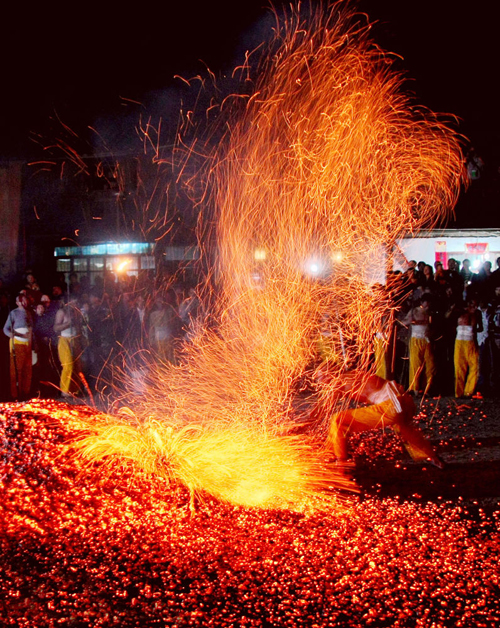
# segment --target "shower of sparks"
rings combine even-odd
[[[219,107],[220,115],[209,136],[221,138],[215,151],[199,150],[200,137],[183,158],[182,172],[192,155],[208,154],[204,166],[188,184],[204,191],[203,247],[209,240],[218,259],[211,277],[210,319],[215,325],[200,321],[199,331],[183,347],[180,367],[158,367],[150,378],[146,395],[131,400],[137,424],[109,419],[93,427],[79,445],[82,456],[112,464],[125,456],[145,469],[174,477],[196,491],[205,491],[224,500],[249,505],[290,504],[333,485],[348,487],[352,484],[344,475],[324,462],[325,452],[300,437],[293,436],[293,399],[299,377],[323,356],[318,373],[329,373],[318,382],[318,394],[326,400],[338,398],[343,375],[347,370],[368,371],[373,335],[389,305],[370,288],[369,275],[377,266],[383,276],[385,251],[403,233],[431,225],[454,207],[463,171],[459,137],[433,114],[413,107],[401,90],[402,80],[391,68],[391,59],[376,47],[352,14],[335,4],[329,12],[320,11],[303,20],[298,11],[277,22],[275,39],[261,57],[253,79],[250,64],[236,71],[243,75],[244,96],[226,99]]]
[[[252,507],[267,506],[300,508],[306,505],[304,499],[316,497],[317,506],[339,503],[338,494],[324,495],[328,480],[337,489],[354,490],[353,482],[338,468],[325,472],[313,447],[296,436],[277,436],[249,426],[229,425],[223,428],[211,429],[191,423],[177,429],[163,420],[147,420],[135,426],[128,423],[117,423],[115,418],[94,416],[88,423],[87,428],[91,433],[76,443],[80,453],[85,459],[109,462],[115,468],[118,462],[125,470],[129,462],[152,476],[169,482],[172,488],[181,483],[190,489],[192,496],[206,491],[221,500]]]

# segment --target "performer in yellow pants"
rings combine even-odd
[[[76,298],[71,296],[68,303],[57,312],[54,324],[54,331],[59,334],[58,347],[58,353],[62,369],[60,381],[60,387],[62,395],[66,397],[78,392],[80,388],[80,377],[81,371],[80,358],[82,350],[81,343],[83,318],[81,312],[76,306]]]
[[[67,395],[77,393],[80,389],[79,373],[81,372],[80,357],[81,352],[79,338],[77,337],[68,337],[60,336],[58,342],[58,354],[62,369],[60,380],[60,388],[63,395]]]
[[[11,337],[10,344],[10,366],[11,394],[13,399],[26,399],[29,397],[32,375],[32,350],[31,343],[21,342]]]
[[[431,386],[436,373],[436,369],[431,345],[428,339],[424,337],[411,337],[410,344],[410,354],[409,358],[410,364],[409,378],[411,391],[419,392],[421,389],[420,383],[422,378],[422,372],[425,372],[426,386],[426,390]]]
[[[20,292],[16,298],[16,303],[17,307],[10,312],[4,325],[3,332],[9,338],[10,356],[10,370],[11,390],[12,398],[18,400],[23,400],[28,398],[30,393],[32,373],[32,334],[33,322],[29,307],[27,296],[24,292]]]
[[[469,397],[473,395],[479,378],[479,351],[474,340],[461,340],[457,338],[455,342],[454,356],[455,376],[455,395],[457,398],[465,396]]]
[[[401,437],[412,458],[416,461],[428,460],[440,468],[444,465],[435,452],[431,444],[416,426],[412,425],[412,420],[416,410],[412,397],[404,392],[403,387],[392,381],[388,382],[376,376],[371,376],[367,380],[362,390],[358,391],[356,396],[361,400],[378,402],[370,406],[342,411],[332,416],[328,438],[328,443],[332,448],[338,460],[343,461],[347,459],[347,437],[350,432],[361,432],[379,428],[392,427]]]
[[[420,385],[424,370],[426,380],[425,393],[431,387],[436,371],[432,347],[430,342],[432,318],[430,308],[431,302],[428,294],[424,294],[421,299],[420,305],[411,309],[403,321],[404,324],[409,324],[411,329],[410,350],[410,368],[409,377],[410,389],[416,392],[423,391]]]
[[[384,379],[387,377],[387,360],[386,356],[387,346],[387,341],[381,333],[376,333],[374,340],[374,346],[375,368],[376,375]]]
[[[479,378],[479,352],[477,344],[477,332],[482,331],[482,316],[477,310],[477,304],[472,300],[467,303],[465,311],[459,317],[457,323],[457,332],[454,351],[455,383],[455,396],[458,398],[465,395],[469,397],[473,395]]]

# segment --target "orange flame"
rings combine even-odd
[[[220,474],[200,473],[207,481],[200,487],[225,499],[246,503],[234,483],[247,487],[250,503],[272,504],[275,497],[283,498],[279,485],[279,460],[293,459],[302,494],[339,482],[339,474],[323,466],[322,452],[307,445],[291,446],[285,435],[292,427],[294,388],[297,379],[316,358],[319,342],[326,346],[330,377],[319,385],[319,393],[328,399],[339,387],[346,369],[368,369],[373,333],[388,305],[370,290],[369,273],[376,266],[383,272],[385,251],[402,233],[428,226],[449,212],[457,198],[463,168],[459,139],[435,114],[413,107],[401,90],[402,78],[391,70],[391,60],[368,39],[368,27],[359,27],[352,14],[334,5],[328,13],[319,11],[303,21],[298,10],[277,24],[275,39],[261,58],[251,93],[221,103],[218,124],[226,125],[221,142],[206,163],[202,203],[215,214],[218,263],[215,272],[217,297],[212,306],[217,329],[204,324],[183,348],[183,366],[158,369],[148,388],[147,398],[134,399],[135,411],[147,422],[152,418],[178,430],[192,424],[200,425],[200,438],[226,433],[202,460],[205,467],[225,461],[223,476],[232,475],[231,492],[224,492]],[[259,491],[266,475],[252,471],[263,462],[259,450],[264,442],[275,450],[271,457],[277,470],[270,489]],[[199,155],[197,138],[181,165],[195,153]],[[252,69],[245,65],[246,90]]]

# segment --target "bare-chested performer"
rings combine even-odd
[[[479,352],[477,342],[477,333],[483,331],[482,320],[481,313],[477,311],[477,304],[472,300],[467,303],[465,310],[458,318],[454,354],[455,380],[455,395],[457,398],[465,396],[470,397],[474,394],[479,375]]]
[[[401,437],[411,457],[417,462],[428,461],[439,468],[443,468],[443,463],[428,440],[412,422],[416,409],[413,399],[400,385],[393,381],[388,381],[374,375],[361,379],[357,378],[358,383],[354,385],[352,392],[353,398],[360,402],[367,402],[373,405],[344,410],[333,414],[331,418],[327,443],[332,449],[338,461],[345,461],[348,456],[347,440],[350,432],[362,432],[379,428],[392,427]],[[313,411],[315,416],[321,416],[322,407],[319,403]],[[349,378],[347,378],[346,390],[350,385]]]
[[[82,328],[83,320],[81,312],[77,307],[76,298],[71,296],[69,302],[57,312],[54,324],[54,331],[59,334],[58,347],[58,354],[62,368],[60,380],[60,384],[61,394],[63,398],[68,398],[79,392],[81,380],[81,369],[80,358],[82,351]]]
[[[419,305],[411,309],[403,322],[410,325],[411,330],[410,347],[410,371],[409,375],[410,387],[414,392],[421,392],[422,388],[420,384],[422,377],[422,371],[424,371],[426,381],[425,392],[427,392],[432,385],[436,372],[435,364],[432,346],[430,339],[430,331],[431,321],[430,304],[431,296],[424,294]]]

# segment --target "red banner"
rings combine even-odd
[[[447,268],[448,255],[446,249],[446,241],[436,241],[435,246],[435,262],[439,261],[443,264],[444,268]]]
[[[466,243],[465,246],[466,253],[469,255],[484,255],[489,249],[489,243]]]

